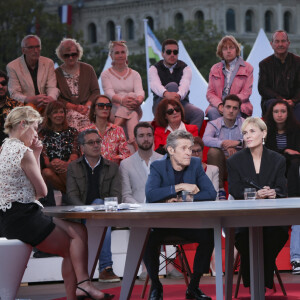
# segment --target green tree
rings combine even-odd
[[[8,1],[0,1],[0,69],[5,70],[7,64],[21,55],[21,40],[28,34],[36,34],[42,39],[42,55],[57,61],[55,50],[62,38],[66,36],[74,36],[72,28],[65,24],[61,24],[58,15],[49,14],[43,11],[43,6],[39,1],[33,0],[10,0]]]

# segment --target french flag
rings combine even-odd
[[[61,22],[61,23],[71,25],[72,23],[72,6],[70,5],[63,5],[59,7],[59,14]]]

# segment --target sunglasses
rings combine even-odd
[[[177,112],[181,112],[180,108],[179,107],[175,107],[173,110],[172,108],[167,110],[166,113],[169,115],[171,115],[175,112],[173,111]]]
[[[104,109],[105,106],[107,109],[113,108],[112,107],[112,103],[97,103],[96,106],[100,109]]]
[[[7,86],[8,83],[7,80],[4,80],[0,82],[1,85],[3,86]]]
[[[94,146],[96,143],[96,145],[100,145],[101,144],[101,140],[97,140],[93,141],[90,141],[83,143],[89,145],[90,146]]]
[[[177,50],[171,50],[169,49],[165,51],[167,55],[171,55],[172,53],[172,51],[174,55],[178,55],[179,51]]]
[[[202,149],[195,149],[197,150],[192,150],[192,154],[197,154],[202,152]]]
[[[64,58],[77,57],[78,55],[77,51],[76,53],[64,54],[63,55]]]

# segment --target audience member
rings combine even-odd
[[[69,164],[67,176],[67,198],[68,204],[73,205],[103,204],[105,197],[117,197],[121,201],[121,184],[118,171],[118,166],[114,163],[107,160],[101,156],[101,137],[96,129],[88,129],[79,133],[78,140],[83,156]],[[120,278],[114,274],[112,267],[111,238],[111,227],[108,227],[99,259],[99,281],[104,282],[116,282],[120,281]]]
[[[75,128],[69,127],[66,118],[66,110],[63,103],[58,101],[47,104],[44,114],[44,118],[39,135],[40,138],[43,144],[42,156],[44,161],[44,166],[42,163],[42,175],[46,183],[51,185],[55,189],[61,191],[64,195],[66,192],[66,181],[68,164],[72,161],[78,158],[79,154],[77,139],[78,132]]]
[[[249,99],[250,95],[252,94],[253,74],[253,67],[248,63],[244,61],[240,55],[241,52],[239,44],[233,36],[229,35],[222,38],[217,47],[217,56],[220,57],[221,61],[213,66],[210,71],[209,78],[209,82],[206,96],[208,101],[210,104],[206,111],[207,117],[211,120],[215,120],[223,115],[223,99],[230,94],[236,94],[241,100],[240,115],[245,118],[252,115],[253,107]]]
[[[105,158],[119,164],[121,160],[122,160],[130,156],[130,150],[128,149],[125,134],[122,127],[116,125],[109,122],[109,118],[112,106],[111,100],[105,95],[100,95],[97,99],[93,100],[90,110],[89,118],[93,128],[97,129],[101,138],[101,155]]]
[[[163,159],[152,162],[150,166],[150,173],[146,185],[146,202],[150,203],[165,202],[169,203],[173,202],[177,202],[177,194],[183,191],[188,191],[194,194],[194,201],[203,201],[214,200],[216,197],[216,193],[211,182],[203,170],[200,159],[191,156],[192,152],[193,138],[192,134],[181,130],[177,130],[169,135],[167,141],[167,148],[168,154]],[[159,265],[159,246],[164,243],[164,239],[169,236],[179,237],[199,243],[194,259],[193,274],[186,292],[186,299],[204,299],[211,300],[211,298],[203,293],[199,288],[200,279],[203,274],[209,272],[209,268],[210,260],[214,245],[213,234],[213,229],[170,229],[168,228],[160,229],[155,228],[150,231],[149,239],[145,249],[144,260],[149,276],[152,282],[150,297],[151,300],[159,300],[163,298],[163,289],[158,277]]]
[[[41,41],[39,37],[35,35],[26,35],[21,42],[22,51],[23,55],[11,62],[7,66],[7,71],[9,79],[8,88],[10,95],[13,99],[26,103],[30,103],[35,107],[41,110],[50,102],[57,100],[60,92],[59,91],[54,70],[54,65],[53,61],[40,55],[41,49]]]
[[[140,122],[135,126],[134,131],[135,138],[138,146],[138,150],[131,156],[121,161],[119,169],[122,183],[122,202],[129,203],[145,203],[146,198],[145,195],[145,187],[149,172],[150,172],[150,164],[154,161],[159,159],[163,157],[163,156],[153,151],[154,132],[153,128],[149,123],[145,122]]]
[[[116,125],[121,126],[125,126],[128,136],[128,144],[133,146],[135,151],[137,149],[133,132],[135,127],[142,115],[141,105],[143,102],[145,94],[143,88],[140,74],[136,71],[128,67],[128,49],[125,41],[119,41],[115,42],[110,42],[109,47],[109,51],[112,61],[112,67],[101,73],[101,80],[105,95],[109,97],[113,103],[113,107],[111,112],[110,119]]]
[[[270,104],[274,101],[279,99],[287,102],[293,109],[296,118],[299,122],[300,120],[300,57],[288,51],[290,44],[287,32],[278,29],[272,36],[271,45],[275,53],[261,61],[259,65],[259,75],[258,88],[259,92],[262,97],[261,102],[262,114],[265,115]]]
[[[207,163],[213,165],[218,166],[219,170],[219,200],[226,200],[226,194],[224,188],[224,181],[227,177],[226,163],[226,159],[242,149],[243,143],[243,139],[241,131],[241,127],[244,120],[243,118],[238,116],[240,111],[241,101],[237,95],[227,95],[223,101],[223,117],[221,117],[208,123],[203,137],[203,141],[206,146],[211,147],[208,152],[207,157]]]
[[[188,98],[192,77],[192,69],[185,63],[178,59],[179,48],[176,40],[168,39],[162,43],[162,52],[163,60],[161,60],[149,69],[149,80],[151,89],[153,93],[153,114],[156,114],[158,104],[162,99],[175,100],[179,102],[183,105],[187,123],[197,125],[199,131],[200,131],[204,117],[203,111],[189,102],[189,96]]]
[[[114,295],[104,294],[93,286],[89,277],[87,265],[88,258],[87,237],[86,228],[81,225],[44,215],[41,209],[42,205],[37,199],[47,194],[47,187],[41,175],[39,159],[42,149],[42,144],[38,139],[37,131],[38,125],[42,120],[38,112],[31,107],[16,107],[8,115],[5,122],[5,130],[9,137],[4,143],[0,155],[0,221],[1,225],[0,234],[8,239],[18,239],[40,250],[55,254],[63,257],[62,268],[62,275],[65,286],[67,299],[80,299],[84,298],[101,299],[112,299]]]
[[[4,132],[4,126],[5,120],[9,112],[14,108],[18,106],[23,106],[23,103],[16,100],[10,98],[8,94],[7,83],[8,85],[8,78],[5,72],[4,72],[0,70],[0,147],[7,136]]]
[[[89,125],[89,119],[88,117],[89,109],[93,100],[99,96],[100,92],[97,76],[92,66],[88,64],[78,61],[82,59],[83,49],[79,43],[74,39],[64,38],[56,50],[57,57],[64,63],[55,70],[57,80],[57,84],[61,92],[59,100],[63,101],[67,109],[67,119],[70,126],[75,128],[79,131]]]
[[[167,153],[165,148],[168,135],[176,130],[184,130],[190,132],[194,136],[198,136],[198,129],[196,125],[190,125],[184,123],[184,111],[183,107],[179,101],[167,99],[163,99],[159,104],[155,116],[155,123],[159,126],[155,128],[154,137],[154,149],[158,152],[162,154]]]
[[[235,199],[239,200],[244,199],[244,188],[254,187],[249,182],[251,181],[261,188],[257,190],[257,198],[262,199],[267,198],[274,199],[286,194],[285,163],[285,159],[279,154],[264,147],[263,142],[267,134],[267,125],[259,118],[255,118],[251,117],[246,119],[242,126],[243,138],[247,148],[240,151],[227,160],[229,192]],[[275,227],[263,227],[264,269],[264,283],[265,287],[272,289],[276,257],[288,239],[288,227],[279,226]],[[241,256],[241,270],[244,286],[249,288],[250,284],[249,259],[249,233],[248,228],[245,227],[236,229],[235,244]]]
[[[296,120],[293,113],[292,108],[285,100],[277,100],[270,104],[266,117],[266,120],[268,128],[268,132],[266,140],[266,147],[283,155],[286,159],[286,172],[287,176],[288,192],[289,197],[300,197],[300,179],[299,175],[300,157],[300,125]],[[292,266],[292,274],[300,274],[300,225],[293,225],[292,228],[290,244],[290,258]]]

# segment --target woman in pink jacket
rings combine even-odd
[[[253,107],[249,100],[249,98],[252,92],[253,76],[253,67],[248,63],[244,61],[240,55],[240,46],[233,36],[226,36],[218,43],[216,54],[222,61],[212,66],[209,76],[209,83],[206,96],[208,101],[210,104],[206,110],[206,114],[210,121],[222,116],[223,108],[222,100],[229,94],[235,94],[242,100],[241,111],[241,116],[245,118],[252,115]]]

